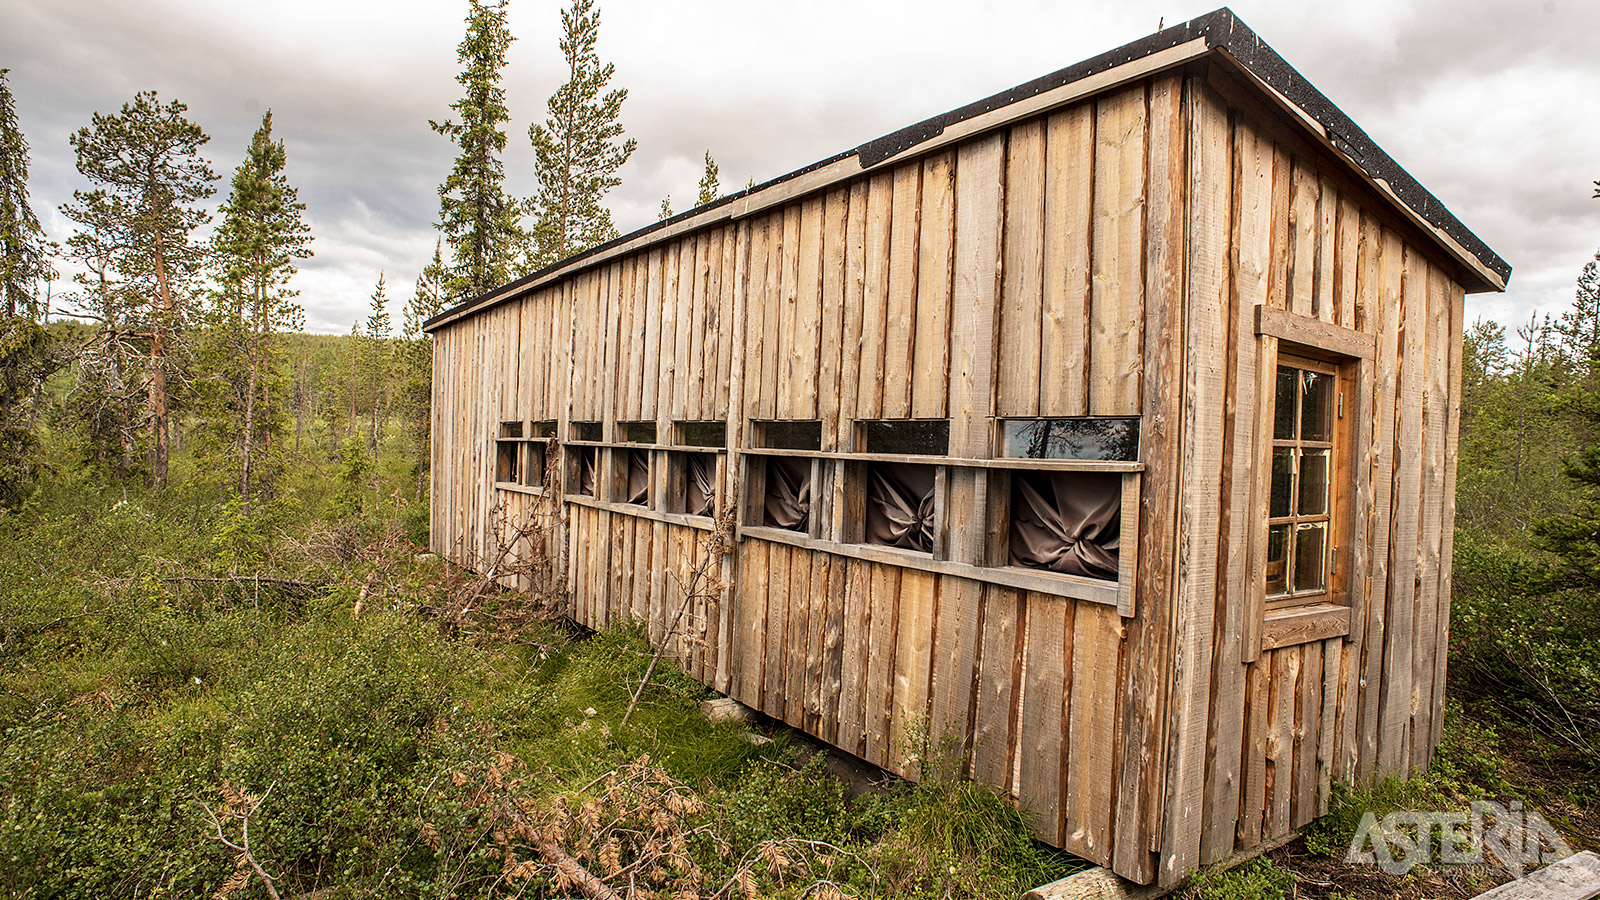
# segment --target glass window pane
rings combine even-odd
[[[640,422],[626,422],[621,424],[623,440],[630,443],[656,443],[656,423],[645,421]]]
[[[1300,466],[1297,514],[1301,516],[1317,516],[1327,513],[1329,450],[1302,450],[1300,458]]]
[[[696,422],[678,422],[680,443],[691,446],[726,447],[726,423],[719,421],[698,421]]]
[[[820,450],[821,428],[821,421],[770,421],[757,423],[757,435],[759,446],[765,448],[804,450],[814,451]]]
[[[1277,371],[1275,398],[1275,409],[1274,440],[1295,440],[1296,389],[1297,383],[1296,370],[1285,366],[1280,366]]]
[[[602,428],[600,422],[572,422],[571,426],[574,440],[583,441],[600,441],[602,437]]]
[[[947,420],[880,420],[862,423],[862,434],[865,452],[876,453],[931,455],[947,455],[949,445],[949,424]]]
[[[523,423],[519,421],[515,422],[502,422],[500,425],[500,431],[499,436],[502,438],[521,438],[523,435]]]
[[[1311,371],[1302,371],[1302,406],[1301,439],[1309,441],[1331,441],[1332,427],[1332,406],[1333,378],[1327,374]]]
[[[1298,592],[1320,590],[1325,586],[1324,570],[1326,557],[1325,551],[1327,528],[1326,523],[1301,524],[1296,530],[1294,553],[1294,590]]]
[[[1136,418],[1096,418],[1063,419],[1020,419],[1003,421],[1003,456],[1013,458],[1138,461],[1140,419]]]
[[[1266,594],[1271,595],[1288,593],[1287,566],[1287,549],[1289,530],[1289,525],[1269,526],[1267,543],[1266,566]]]
[[[536,438],[553,438],[556,434],[557,423],[552,420],[535,421],[532,426],[532,436]]]
[[[1271,492],[1269,508],[1269,517],[1278,518],[1292,515],[1293,479],[1293,460],[1295,451],[1291,448],[1275,448],[1273,456]]]

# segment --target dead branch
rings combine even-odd
[[[275,782],[259,799],[243,793],[225,782],[223,786],[224,802],[220,815],[203,801],[199,802],[216,834],[212,838],[235,853],[235,874],[226,881],[213,896],[214,900],[224,900],[230,894],[246,886],[251,870],[259,878],[271,900],[282,900],[274,885],[274,878],[268,874],[250,850],[249,823],[275,786]],[[240,824],[240,839],[236,842],[228,837],[223,821],[225,817],[237,820]]]

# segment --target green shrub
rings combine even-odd
[[[1189,900],[1282,900],[1294,896],[1297,882],[1293,875],[1277,867],[1269,858],[1258,857],[1231,869],[1204,869],[1192,879],[1182,895]]]

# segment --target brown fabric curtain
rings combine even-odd
[[[767,457],[764,504],[764,525],[804,532],[809,531],[809,515],[811,500],[811,460],[805,458]]]
[[[639,505],[648,505],[649,485],[649,451],[629,450],[628,454],[627,503]]]
[[[1013,565],[1110,580],[1117,577],[1120,539],[1121,475],[1102,473],[1018,471],[1012,474],[1010,556]]]
[[[595,448],[587,447],[579,449],[579,477],[578,494],[592,497],[596,495]]]
[[[867,493],[865,539],[867,543],[932,553],[933,546],[935,469],[931,466],[911,464],[871,463],[867,470]]]
[[[686,512],[691,515],[706,516],[714,515],[714,499],[715,495],[714,476],[714,458],[707,454],[686,454]]]

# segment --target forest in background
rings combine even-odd
[[[528,596],[512,594],[426,554],[430,348],[419,324],[449,304],[616,236],[604,199],[635,147],[620,123],[625,94],[598,55],[599,9],[577,0],[561,11],[567,78],[527,133],[537,155],[538,194],[518,199],[502,189],[508,118],[499,81],[511,40],[502,1],[470,0],[451,118],[429,124],[460,153],[439,187],[439,243],[410,297],[393,304],[381,275],[350,335],[307,335],[292,276],[315,249],[269,112],[224,186],[201,151],[208,141],[183,104],[142,92],[115,114],[99,114],[72,138],[84,185],[61,211],[76,230],[52,243],[27,202],[28,148],[0,69],[0,858],[0,893],[8,897],[357,896],[884,897],[1012,897],[1079,864],[1032,841],[1020,813],[974,783],[936,777],[855,797],[800,745],[735,722],[710,726],[697,711],[708,692],[662,665],[634,629],[576,635]],[[1577,277],[1572,310],[1515,328],[1479,320],[1465,336],[1447,725],[1439,759],[1428,774],[1350,794],[1302,841],[1262,862],[1202,877],[1189,891],[1199,897],[1467,896],[1507,875],[1481,866],[1403,880],[1336,869],[1362,810],[1459,808],[1472,797],[1527,800],[1580,848],[1600,846],[1600,253]],[[717,165],[707,152],[698,203],[718,197]]]

